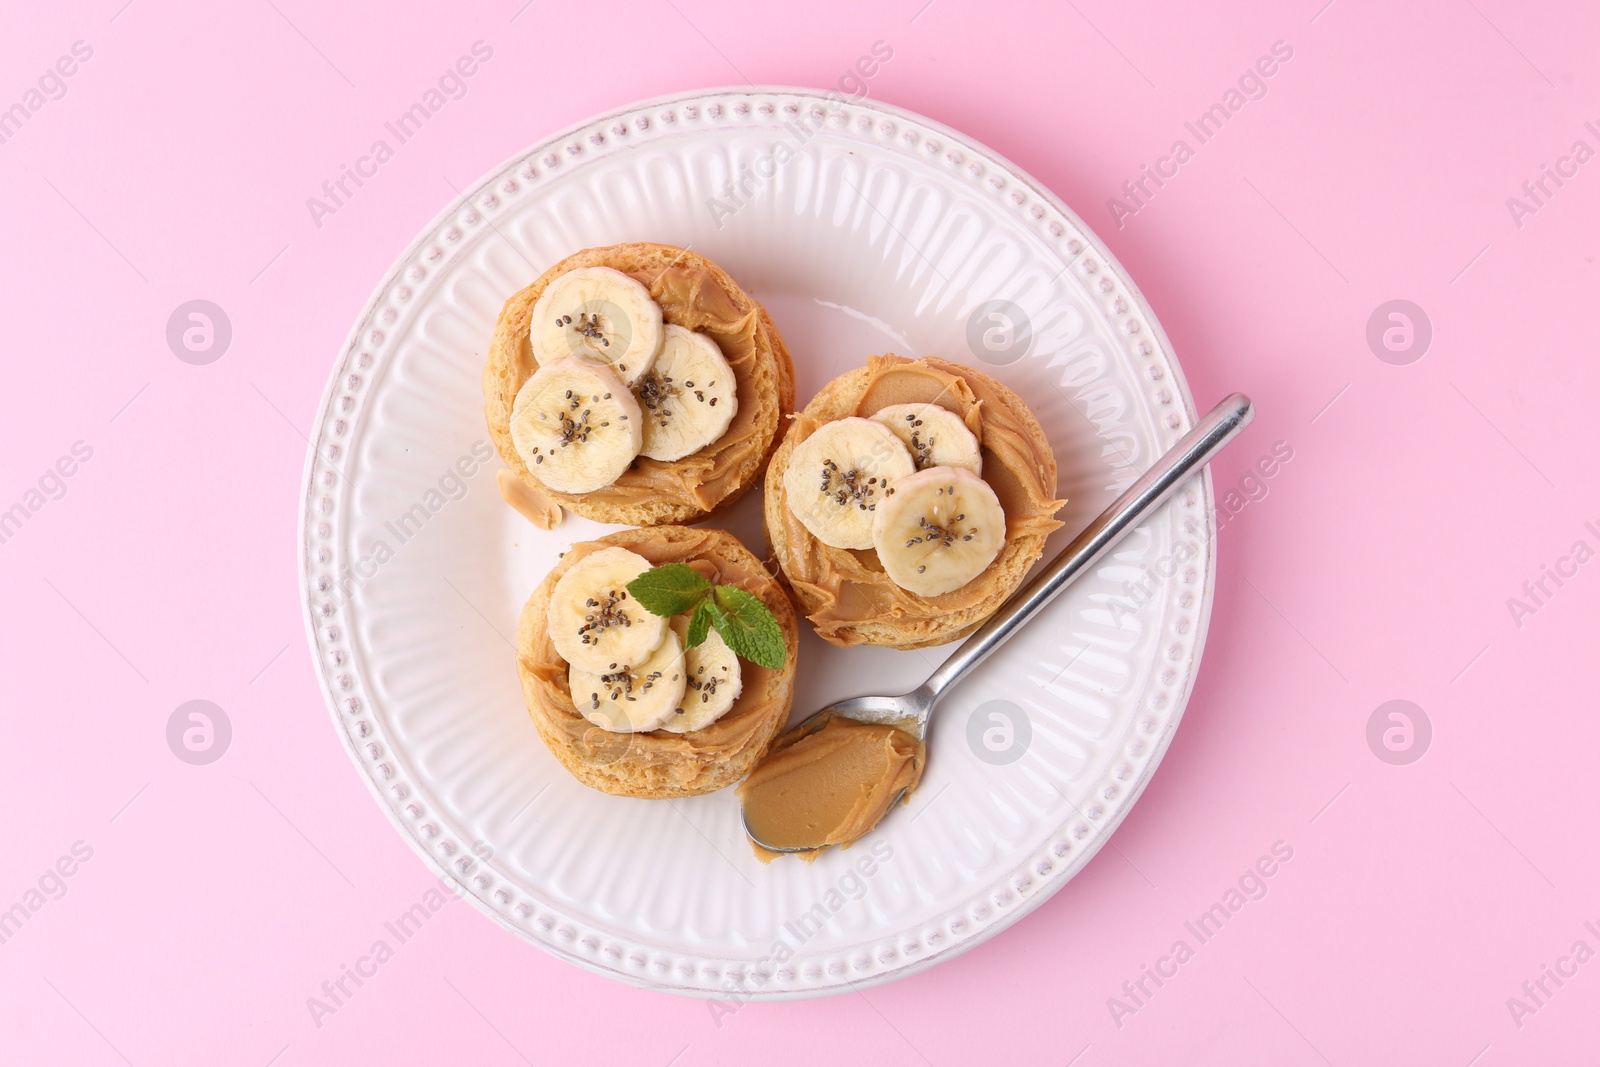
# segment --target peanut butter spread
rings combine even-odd
[[[873,829],[900,795],[916,789],[924,763],[924,745],[907,732],[889,725],[865,723],[828,713],[819,729],[815,724],[782,736],[739,788],[746,824],[753,839],[777,849],[814,851],[825,847],[850,843]],[[757,846],[757,854],[765,863],[778,854]]]
[[[1042,539],[1061,525],[1053,516],[1063,502],[1055,498],[1056,469],[1046,441],[1029,414],[1015,410],[985,377],[962,377],[959,366],[931,356],[917,361],[888,355],[870,357],[865,386],[849,410],[828,412],[832,417],[867,416],[893,404],[936,403],[958,414],[981,444],[983,475],[998,497],[1006,516],[1006,536],[1009,544],[1032,535]],[[785,537],[791,553],[785,570],[808,610],[807,615],[823,634],[865,620],[891,618],[913,625],[964,610],[994,595],[1002,573],[1018,564],[1011,553],[1003,551],[987,570],[959,589],[933,597],[921,597],[896,585],[886,574],[874,551],[838,549],[821,543],[786,506],[781,509]],[[795,443],[803,441],[823,423],[801,413],[790,432]]]
[[[646,269],[623,270],[646,287],[662,309],[666,322],[704,333],[716,343],[736,375],[738,410],[726,433],[713,444],[685,458],[669,462],[641,457],[610,486],[584,495],[589,498],[625,506],[661,501],[709,510],[722,501],[750,455],[767,447],[768,439],[759,432],[763,414],[756,377],[762,370],[758,337],[762,329],[761,314],[755,304],[743,313],[709,270],[685,266],[671,266],[660,272]],[[537,367],[524,323],[517,353],[525,381]]]
[[[507,468],[501,468],[497,473],[497,486],[503,500],[535,526],[543,530],[552,530],[561,523],[564,513],[560,506],[543,493],[530,487]]]
[[[784,715],[792,687],[782,671],[772,671],[741,658],[742,692],[732,708],[704,729],[681,734],[660,730],[644,733],[622,734],[601,729],[579,714],[570,698],[567,663],[557,652],[542,626],[520,650],[529,707],[543,730],[553,730],[561,741],[571,745],[592,761],[625,763],[630,773],[641,785],[659,779],[686,788],[713,767],[753,747],[758,751],[765,747]],[[672,562],[686,563],[713,582],[737,585],[767,601],[785,596],[754,556],[740,549],[737,556],[728,549],[731,538],[717,530],[680,528],[672,540],[641,537],[627,546],[656,565]],[[569,564],[608,545],[595,541],[576,545],[565,559]],[[794,640],[790,640],[789,659],[795,655]]]

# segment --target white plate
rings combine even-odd
[[[936,715],[923,787],[866,842],[816,861],[759,864],[744,840],[732,790],[679,802],[613,798],[578,785],[542,745],[520,698],[511,643],[522,602],[568,544],[606,531],[575,516],[551,534],[535,530],[498,499],[484,424],[478,376],[501,303],[562,256],[586,247],[641,239],[692,247],[717,261],[768,307],[794,354],[801,404],[823,383],[876,351],[939,355],[985,367],[1026,398],[1050,436],[1070,502],[1051,554],[1193,423],[1191,398],[1161,329],[1119,266],[1077,217],[1020,171],[960,134],[900,110],[803,90],[717,91],[648,102],[587,122],[519,156],[475,186],[422,233],[378,287],[339,356],[318,417],[302,498],[301,571],[311,643],[338,734],[402,835],[502,925],[564,959],[629,982],[700,996],[805,997],[883,982],[957,954],[1019,919],[1080,870],[1135,800],[1166,747],[1190,692],[1209,616],[1213,579],[1210,480],[1197,479],[948,698]],[[795,716],[843,696],[914,688],[947,651],[837,650],[805,633]],[[1026,349],[1004,350],[1003,322],[968,322],[988,300],[1011,300],[1032,322]],[[991,762],[1008,741],[992,701],[1022,709],[1032,738],[1014,763]],[[753,493],[722,523],[760,552],[759,502]],[[1149,570],[1147,604],[1130,613],[1113,607]]]

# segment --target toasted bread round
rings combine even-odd
[[[571,511],[599,522],[639,526],[694,522],[736,499],[757,482],[794,406],[794,370],[787,350],[768,313],[713,262],[692,251],[659,244],[633,243],[584,250],[559,262],[505,303],[496,326],[483,374],[486,422],[501,459],[526,485]],[[610,488],[574,495],[549,489],[533,475],[512,442],[510,423],[515,395],[539,367],[528,339],[533,306],[553,279],[576,268],[604,266],[626,273],[645,285],[662,309],[666,321],[703,333],[716,342],[738,379],[738,414],[721,438],[689,456],[669,462],[640,457]]]
[[[785,590],[733,535],[719,529],[660,526],[622,531],[573,546],[536,589],[523,608],[518,629],[518,669],[527,706],[538,731],[553,754],[580,782],[609,794],[641,798],[685,797],[712,792],[745,778],[787,720],[793,701],[799,634],[797,618]],[[556,651],[548,633],[548,606],[555,584],[580,558],[609,546],[624,546],[656,564],[676,562],[692,565],[714,582],[737,585],[758,597],[773,614],[785,636],[786,654],[783,668],[771,671],[741,658],[742,691],[732,708],[703,729],[682,734],[659,730],[643,733],[615,733],[593,725],[579,713],[569,693],[567,664]]]
[[[1016,393],[981,371],[932,357],[916,360],[889,355],[871,357],[867,365],[832,379],[804,408],[772,457],[765,479],[764,523],[770,549],[799,606],[824,640],[841,647],[868,644],[915,650],[964,637],[984,621],[1018,588],[1031,566],[1040,559],[1048,535],[1062,524],[1053,517],[1065,501],[1056,499],[1057,468],[1051,447],[1037,420]],[[939,596],[922,597],[892,583],[873,550],[833,549],[817,539],[788,510],[783,476],[795,448],[822,424],[853,416],[868,416],[891,403],[908,401],[939,403],[960,415],[981,442],[984,477],[1000,496],[1007,520],[1006,544],[987,569],[962,588]]]

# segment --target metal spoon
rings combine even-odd
[[[1013,597],[971,635],[917,690],[899,696],[865,696],[842,700],[810,716],[798,728],[820,727],[823,715],[832,714],[869,723],[893,725],[924,741],[929,720],[939,700],[1034,616],[1083,571],[1094,565],[1147,515],[1169,499],[1173,493],[1249,423],[1254,414],[1251,400],[1241,393],[1233,393],[1213,408],[1195,427],[1161,457],[1046,566],[1026,588]],[[802,852],[810,849],[777,848],[757,839],[744,819],[746,834],[758,845],[773,852]]]

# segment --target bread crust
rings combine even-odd
[[[518,671],[529,712],[542,739],[560,762],[583,784],[613,795],[652,799],[708,794],[744,779],[788,720],[793,701],[799,641],[799,622],[784,588],[768,574],[762,563],[729,532],[701,527],[661,526],[620,531],[573,547],[533,592],[521,614],[517,635]],[[682,735],[660,730],[643,733],[611,733],[587,723],[574,706],[567,688],[565,667],[548,638],[548,603],[556,583],[584,554],[608,546],[620,546],[640,553],[655,563],[715,559],[739,572],[738,584],[761,599],[783,630],[787,649],[784,667],[771,671],[741,660],[744,688],[733,708],[704,730]],[[703,744],[696,735],[708,735]]]
[[[876,617],[822,625],[816,616],[825,603],[807,584],[793,581],[794,561],[799,546],[790,544],[784,473],[801,436],[792,433],[786,436],[773,455],[766,474],[763,509],[768,551],[800,611],[818,626],[818,635],[835,646],[878,645],[908,650],[942,644],[965,637],[992,615],[1020,586],[1030,568],[1041,558],[1049,532],[1061,524],[1052,520],[1041,524],[1039,532],[1012,536],[980,580],[989,586],[981,598],[963,607],[940,606],[938,598],[923,598],[898,587],[893,609]],[[972,368],[942,360],[930,360],[940,369],[981,386],[1005,405],[1046,460],[1045,480],[1048,493],[1055,492],[1057,472],[1054,456],[1042,427],[1022,399],[997,380]],[[799,415],[822,424],[852,415],[872,380],[873,368],[870,364],[842,374],[823,386]],[[935,610],[896,615],[900,607],[926,608],[932,604]],[[882,569],[871,552],[871,567]],[[839,577],[830,569],[827,577]]]
[[[768,312],[715,263],[693,251],[660,244],[641,242],[586,249],[562,260],[505,302],[497,322],[483,372],[486,424],[502,461],[528,486],[575,513],[599,522],[639,526],[692,523],[734,502],[758,482],[772,452],[784,432],[795,402],[794,370],[790,355]],[[553,279],[574,269],[604,265],[634,276],[660,297],[659,281],[671,271],[701,271],[715,282],[739,315],[755,314],[754,355],[747,381],[742,375],[738,401],[753,410],[752,446],[722,478],[712,499],[664,499],[658,496],[628,501],[611,499],[606,493],[570,494],[552,490],[535,478],[514,446],[509,423],[516,393],[539,366],[527,342],[533,306]],[[646,467],[654,471],[681,469],[715,455],[728,438],[724,438],[683,459],[669,463],[641,458],[618,480],[621,485]],[[673,306],[663,304],[666,320],[692,329],[699,325]]]

